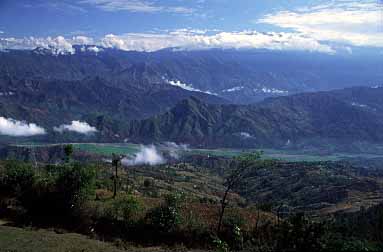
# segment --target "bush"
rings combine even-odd
[[[154,181],[151,179],[145,179],[144,182],[144,186],[145,188],[149,188],[153,186],[154,185]]]
[[[229,251],[229,247],[227,243],[226,242],[222,240],[217,237],[213,240],[213,244],[215,245],[216,249],[217,252],[227,252]]]
[[[51,167],[47,167],[45,174],[38,176],[33,185],[23,195],[18,198],[22,206],[26,211],[28,219],[37,221],[42,224],[47,224],[60,223],[69,224],[78,215],[82,205],[94,192],[95,170],[89,166],[84,166],[77,164],[69,165]]]
[[[231,211],[233,212],[228,212],[227,215],[224,216],[223,221],[223,226],[229,229],[232,229],[236,227],[243,227],[245,223],[245,220],[242,215],[241,215],[237,212],[235,212]]]
[[[122,219],[126,225],[130,225],[134,222],[134,218],[136,217],[138,212],[141,210],[141,206],[137,199],[131,195],[127,195],[116,199],[112,202],[111,210],[110,208],[112,218],[118,220],[118,219]]]
[[[243,242],[244,240],[242,230],[241,230],[245,223],[245,220],[239,213],[235,212],[230,212],[224,217],[223,222],[223,226],[225,230],[225,237],[229,243],[230,247],[236,250],[241,250],[243,247]]]
[[[56,188],[57,192],[63,196],[63,200],[64,207],[80,204],[90,196],[95,194],[95,179],[96,173],[94,168],[90,166],[85,166],[77,163],[73,165],[65,165],[59,170],[59,174],[56,181]]]
[[[147,217],[150,221],[150,224],[156,229],[162,232],[169,232],[175,229],[180,222],[181,222],[180,209],[181,204],[184,198],[184,194],[178,193],[176,194],[170,194],[165,197],[165,203],[159,207],[153,209],[148,213]]]
[[[20,196],[26,192],[31,189],[35,181],[35,174],[34,170],[32,166],[28,164],[16,161],[12,161],[7,163],[5,169],[5,175],[3,179],[3,184],[7,191],[16,195]]]

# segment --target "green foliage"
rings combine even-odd
[[[269,202],[265,202],[261,203],[258,203],[256,206],[256,208],[262,211],[267,212],[271,212],[273,208],[273,203]]]
[[[322,246],[321,243],[321,239],[324,233],[324,229],[322,224],[313,222],[309,219],[303,214],[296,214],[275,227],[274,232],[277,245],[277,251],[320,251]]]
[[[175,208],[170,206],[159,206],[161,207],[154,208],[149,214],[149,218],[152,225],[157,229],[163,232],[168,232],[174,229],[180,222],[180,217],[178,209]]]
[[[154,184],[152,179],[145,179],[144,182],[144,186],[145,188],[149,188],[150,187]]]
[[[242,227],[243,227],[246,221],[238,212],[234,211],[235,212],[231,211],[223,217],[223,226],[225,230],[225,238],[232,249],[238,250],[242,249],[243,245],[243,240],[244,240],[242,231]]]
[[[90,166],[85,166],[76,162],[75,164],[62,166],[59,170],[59,174],[57,178],[56,185],[57,191],[63,194],[68,204],[81,204],[82,201],[87,199],[90,195],[94,195],[95,185],[95,177],[96,173],[94,168]]]
[[[229,247],[227,243],[219,238],[217,237],[213,240],[213,244],[215,245],[216,252],[227,252],[229,251]]]
[[[64,146],[65,160],[66,162],[70,162],[69,161],[74,151],[73,145],[69,144]]]
[[[151,210],[147,216],[152,226],[162,232],[169,232],[175,229],[181,221],[180,208],[184,198],[184,195],[181,193],[172,194],[166,195],[164,204]]]
[[[27,213],[28,218],[37,220],[42,223],[47,222],[52,222],[61,221],[65,222],[66,218],[72,217],[81,207],[86,200],[94,193],[95,171],[93,167],[79,164],[69,164],[61,166],[47,166],[44,171],[40,171],[39,175],[33,175],[33,171],[27,166],[21,164],[19,165],[13,165],[8,168],[9,174],[8,181],[13,183],[14,188],[24,188],[23,193],[17,197],[18,200]]]
[[[227,228],[232,229],[236,227],[242,227],[245,223],[245,219],[239,214],[235,212],[231,212],[227,214],[226,214],[223,219],[223,225]]]
[[[326,237],[322,242],[322,250],[325,251],[337,251],[341,252],[352,251],[382,251],[382,247],[377,246],[377,244],[364,240],[345,238],[340,237],[336,238],[332,237],[333,238]]]
[[[35,173],[33,167],[29,164],[16,161],[11,161],[6,164],[5,168],[5,172],[3,180],[3,184],[7,189],[11,193],[21,194],[31,189],[35,181]]]
[[[173,193],[165,195],[165,205],[179,209],[182,203],[184,202],[185,198],[185,194],[181,192],[176,192],[178,193]]]
[[[118,219],[122,218],[125,224],[132,224],[134,220],[134,218],[137,214],[142,208],[139,202],[134,196],[130,195],[125,195],[127,196],[122,196],[117,198],[113,200],[111,208],[111,212],[112,216],[114,219]]]
[[[248,166],[252,164],[256,161],[260,159],[262,154],[262,152],[258,151],[254,151],[256,152],[247,153],[240,155],[236,157],[235,156],[235,160],[239,161],[240,162],[242,166]]]

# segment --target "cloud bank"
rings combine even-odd
[[[329,41],[350,44],[348,45],[359,46],[383,47],[383,34],[378,27],[383,25],[382,14],[382,7],[378,5],[376,1],[367,0],[365,1],[352,1],[344,0],[342,1],[333,1],[328,4],[316,5],[302,8],[291,11],[282,11],[266,15],[266,16],[255,22],[260,23],[265,23],[288,29],[292,29],[296,32],[303,35],[319,41]]]
[[[265,15],[261,18],[252,21],[255,25],[266,24],[274,26],[285,32],[259,32],[252,30],[225,32],[218,30],[188,29],[166,30],[155,32],[116,34],[108,34],[102,37],[94,38],[79,36],[68,38],[62,36],[52,37],[28,37],[20,38],[0,36],[0,50],[11,49],[32,49],[40,47],[52,50],[56,55],[76,53],[72,45],[92,45],[93,52],[97,53],[99,47],[114,48],[129,51],[139,51],[152,52],[167,48],[177,48],[177,50],[196,50],[216,48],[229,49],[261,49],[311,51],[327,53],[335,53],[335,48],[345,47],[341,50],[348,50],[349,46],[383,47],[383,8],[374,0],[359,1],[355,0],[341,0],[337,1],[329,1],[323,4],[311,5],[298,8],[273,12]],[[182,6],[184,1],[178,1],[180,6],[176,6],[156,0],[78,0],[70,4],[77,7],[88,6],[106,11],[121,11],[155,13],[159,12],[166,13],[176,13],[197,15],[196,10]]]
[[[261,33],[256,31],[228,32],[221,32],[215,31],[212,33],[202,30],[193,30],[181,29],[174,31],[166,31],[162,33],[129,33],[122,35],[109,34],[97,40],[83,36],[78,36],[70,38],[65,38],[61,36],[54,38],[50,37],[44,38],[29,37],[25,38],[0,38],[0,50],[13,49],[34,49],[38,47],[50,49],[57,55],[64,54],[72,54],[76,52],[72,45],[87,45],[100,46],[106,48],[113,48],[128,51],[139,51],[152,52],[167,48],[176,48],[176,50],[199,50],[216,48],[227,49],[259,49],[282,50],[314,51],[328,53],[334,53],[334,51],[329,45],[321,43],[314,39],[308,37],[301,34],[280,32]]]
[[[328,53],[333,53],[334,51],[329,45],[322,44],[314,39],[299,34],[282,32],[278,33],[273,32],[267,33],[262,33],[254,31],[232,32],[221,32],[213,34],[202,34],[191,32],[182,32],[178,31],[164,34],[158,34],[130,33],[118,36],[110,34],[101,39],[101,46],[109,48],[115,48],[123,50],[146,51],[155,51],[167,48],[177,48],[181,50],[194,50],[218,48],[227,49],[248,49],[259,48],[275,50],[293,50],[316,51]]]
[[[154,145],[150,145],[152,146],[141,146],[140,150],[135,156],[133,159],[124,158],[121,163],[126,166],[141,165],[145,165],[143,164],[150,165],[157,165],[165,163],[166,161],[164,158]]]
[[[53,127],[54,131],[61,133],[68,131],[75,132],[80,134],[84,134],[86,135],[95,133],[97,130],[96,128],[89,125],[88,123],[79,121],[72,121],[71,124],[65,124],[61,125],[58,127]]]
[[[32,136],[45,134],[46,132],[44,128],[40,127],[33,123],[29,123],[8,118],[2,117],[0,117],[0,134],[3,135],[14,136],[18,137],[25,136]]]
[[[74,50],[73,45],[85,41],[75,37],[71,40],[66,39],[62,36],[58,36],[54,38],[51,37],[41,38],[32,37],[18,38],[9,37],[11,38],[0,38],[0,50],[13,49],[22,49],[20,50],[27,49],[32,50],[36,48],[40,48],[51,49],[54,54],[71,54],[75,53],[75,48]]]

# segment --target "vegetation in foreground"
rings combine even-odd
[[[70,251],[77,252],[101,252],[106,251],[117,252],[121,251],[114,246],[95,240],[89,239],[88,237],[78,234],[71,233],[63,234],[58,234],[54,232],[40,229],[20,228],[5,226],[0,226],[0,244],[1,246],[0,251],[20,251],[43,252],[53,252],[51,251],[62,252]]]
[[[272,212],[271,204],[250,204],[237,193],[248,180],[248,174],[254,174],[260,167],[272,169],[272,163],[258,160],[258,155],[246,155],[229,161],[229,169],[225,169],[215,175],[210,174],[208,178],[215,177],[215,182],[194,184],[193,188],[182,187],[192,175],[184,172],[183,182],[176,181],[180,177],[163,175],[164,179],[174,178],[174,181],[155,180],[135,174],[134,170],[119,170],[119,178],[114,177],[114,171],[111,166],[78,163],[71,160],[71,152],[69,147],[65,161],[57,165],[42,165],[34,168],[31,164],[14,161],[5,162],[0,167],[0,218],[8,218],[15,226],[53,229],[57,232],[73,232],[85,234],[92,238],[112,242],[122,250],[131,250],[131,245],[148,247],[159,246],[221,251],[340,251],[381,250],[383,242],[383,206],[379,205],[356,213],[332,215],[326,218],[312,218],[301,212],[283,216],[283,211]],[[9,234],[15,233],[16,236],[27,237],[34,234],[18,229],[10,229]],[[0,242],[9,247],[9,241],[0,229]],[[118,188],[116,198],[112,193],[116,179]],[[106,245],[105,250],[112,251],[116,248]],[[62,250],[70,250],[63,241]],[[154,169],[147,168],[147,174],[154,173]],[[171,173],[175,171],[169,168],[161,171]],[[45,246],[50,247],[49,237]],[[22,251],[22,247],[16,248],[11,249]],[[182,163],[178,166],[188,166]],[[94,245],[89,244],[89,250]]]

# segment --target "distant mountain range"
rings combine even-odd
[[[130,52],[113,49],[100,48],[96,50],[89,46],[76,46],[74,55],[56,55],[47,49],[38,48],[32,51],[13,50],[6,52],[0,52],[0,79],[48,81],[52,82],[61,81],[81,81],[85,79],[101,78],[106,86],[113,87],[130,91],[134,89],[143,90],[178,88],[184,91],[193,91],[210,94],[224,98],[234,103],[253,103],[266,97],[292,94],[300,92],[329,90],[355,86],[373,86],[382,84],[383,74],[383,59],[377,55],[364,56],[349,54],[339,54],[331,55],[322,53],[266,50],[226,50],[180,51],[173,49],[167,49],[155,52]]]
[[[268,99],[255,105],[210,105],[193,98],[183,101],[166,113],[144,120],[133,122],[129,134],[129,140],[139,142],[151,142],[172,141],[182,143],[189,143],[195,146],[206,147],[291,148],[323,147],[329,151],[334,148],[350,151],[357,151],[365,143],[383,143],[383,131],[379,130],[383,127],[383,88],[365,88],[361,87],[327,92],[306,93]]]
[[[303,52],[258,50],[224,50],[180,51],[169,49],[150,53],[144,52],[129,52],[111,49],[77,46],[74,55],[55,55],[50,50],[38,48],[34,50],[13,50],[0,52],[0,116],[35,123],[47,129],[48,134],[37,138],[42,141],[56,142],[63,141],[128,141],[143,142],[172,141],[192,144],[196,146],[211,147],[282,147],[332,144],[348,146],[356,142],[367,142],[382,143],[383,137],[379,130],[382,126],[383,88],[379,88],[383,78],[382,58],[375,56],[364,58],[359,55],[333,55]],[[91,135],[80,135],[76,133],[59,133],[52,130],[54,126],[69,123],[74,120],[84,121],[97,128],[98,133]],[[317,92],[323,90],[341,89],[350,86],[373,86],[377,88],[360,87],[326,92]]]

